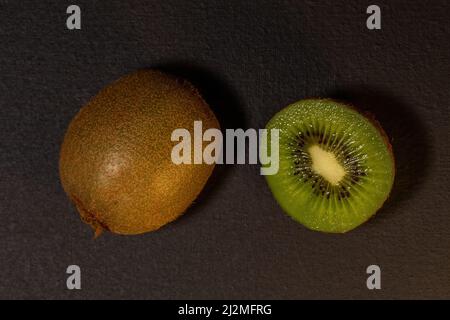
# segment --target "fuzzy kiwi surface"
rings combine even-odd
[[[60,178],[65,191],[78,209],[83,221],[91,225],[97,234],[104,230],[120,234],[138,234],[155,230],[174,220],[185,212],[200,193],[212,172],[214,165],[202,164],[189,164],[175,165],[171,159],[171,152],[174,142],[170,141],[173,130],[183,128],[188,129],[193,137],[193,121],[202,121],[204,130],[211,128],[219,128],[219,123],[207,104],[192,85],[185,81],[155,70],[140,70],[123,77],[101,90],[72,120],[65,135],[60,154]]]
[[[395,170],[394,159],[391,146],[383,129],[374,119],[365,116],[349,105],[329,99],[309,99],[296,102],[277,113],[269,122],[266,129],[280,129],[279,148],[279,172],[265,177],[275,198],[286,213],[311,230],[333,233],[344,233],[357,227],[374,215],[382,206],[390,194],[394,182]]]

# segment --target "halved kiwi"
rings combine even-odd
[[[274,196],[284,211],[309,229],[333,233],[343,233],[353,229],[368,220],[383,204],[388,197],[393,185],[395,170],[394,160],[391,147],[383,130],[377,122],[363,115],[348,105],[329,99],[310,99],[296,102],[279,112],[268,122],[267,129],[280,129],[279,152],[279,170],[277,174],[265,176]],[[270,143],[267,144],[270,152]]]

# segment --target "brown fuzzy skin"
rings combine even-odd
[[[116,81],[99,92],[75,117],[70,124],[65,136],[60,155],[60,178],[65,191],[76,206],[83,220],[94,228],[97,236],[103,229],[120,234],[138,234],[156,230],[180,216],[191,204],[203,188],[212,172],[214,165],[200,164],[188,164],[174,165],[171,159],[171,151],[176,142],[171,142],[171,133],[178,128],[184,128],[190,131],[193,140],[193,121],[202,121],[204,130],[211,128],[220,128],[217,120],[210,108],[191,84],[158,71],[150,70],[140,70]]]

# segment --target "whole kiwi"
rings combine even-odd
[[[203,188],[212,172],[214,165],[202,164],[187,164],[177,165],[172,162],[171,151],[174,144],[171,140],[172,131],[181,127],[189,130],[192,136],[194,121],[202,121],[203,129],[219,128],[219,124],[214,114],[195,88],[188,82],[155,70],[139,70],[120,79],[100,91],[72,120],[65,135],[60,154],[60,177],[64,189],[77,208],[83,221],[94,227],[96,235],[105,230],[120,234],[138,234],[155,230],[179,217],[191,205]]]

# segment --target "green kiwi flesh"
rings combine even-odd
[[[268,184],[275,198],[286,213],[311,230],[333,233],[343,233],[353,229],[365,222],[379,210],[390,194],[393,185],[395,170],[394,160],[391,147],[383,130],[375,121],[366,117],[348,105],[329,99],[309,99],[299,101],[283,109],[272,118],[267,125],[267,129],[279,129],[279,170],[277,174],[265,176]]]

